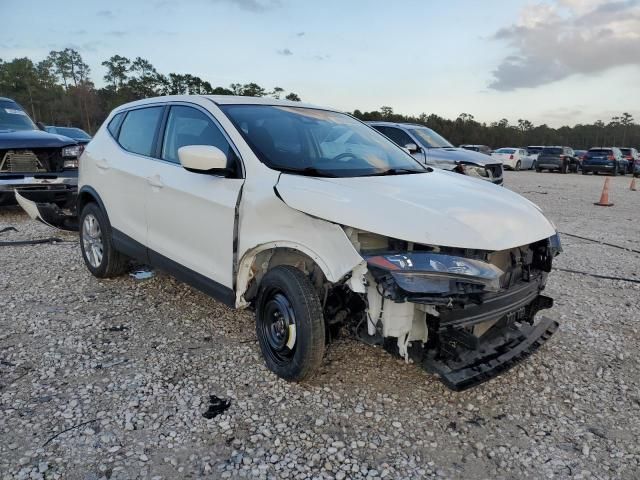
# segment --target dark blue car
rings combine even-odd
[[[20,105],[11,99],[0,97],[0,205],[15,204],[14,190],[50,190],[71,189],[77,187],[77,171],[80,148],[76,141],[69,137],[40,130]]]
[[[584,157],[582,164],[582,173],[585,174],[592,172],[595,174],[600,173],[609,173],[615,176],[619,174],[625,175],[628,170],[629,162],[622,154],[619,148],[613,147],[603,147],[599,148],[591,148]]]

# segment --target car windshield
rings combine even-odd
[[[543,154],[549,154],[553,155],[562,154],[563,152],[562,148],[558,148],[548,147],[549,148],[544,148],[542,151]]]
[[[14,102],[0,100],[0,130],[37,130],[36,126],[23,109],[19,105]]]
[[[515,153],[515,149],[503,148],[496,150],[495,153],[504,154],[511,154]]]
[[[432,130],[425,127],[421,128],[417,128],[409,130],[420,142],[424,147],[429,148],[451,148],[454,146],[441,136]]]
[[[236,127],[261,162],[271,168],[285,172],[311,176],[344,177],[422,173],[430,171],[385,137],[366,125],[345,114],[309,108],[265,105],[221,105],[220,107]]]
[[[68,127],[54,127],[56,133],[75,139],[84,139],[89,140],[92,138],[87,133],[82,130],[78,128]]]

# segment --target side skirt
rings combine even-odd
[[[112,237],[115,248],[119,251],[126,255],[165,271],[181,281],[186,283],[230,307],[235,309],[235,294],[233,290],[158,253],[146,247],[140,243],[116,229],[112,229]]]

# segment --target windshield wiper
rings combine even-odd
[[[416,170],[401,168],[391,168],[386,170],[379,172],[369,174],[363,176],[380,176],[399,175],[412,174],[427,173],[431,170],[423,169],[425,170]]]
[[[320,177],[337,178],[338,176],[329,172],[325,171],[321,171],[314,167],[307,167],[299,169],[295,168],[283,167],[274,166],[274,168],[284,173],[289,173],[301,175],[305,176]]]

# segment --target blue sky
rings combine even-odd
[[[193,73],[217,85],[254,82],[268,88],[276,86],[298,93],[304,101],[350,110],[373,110],[385,104],[404,114],[435,113],[452,119],[466,111],[481,121],[526,119],[555,126],[607,119],[627,110],[640,120],[640,6],[637,0],[546,0],[535,2],[520,0],[394,0],[281,0],[85,1],[0,0],[0,58],[6,60],[25,55],[40,61],[50,50],[76,47],[92,69],[92,79],[101,86],[104,70],[99,63],[113,54],[147,58],[161,72]]]

